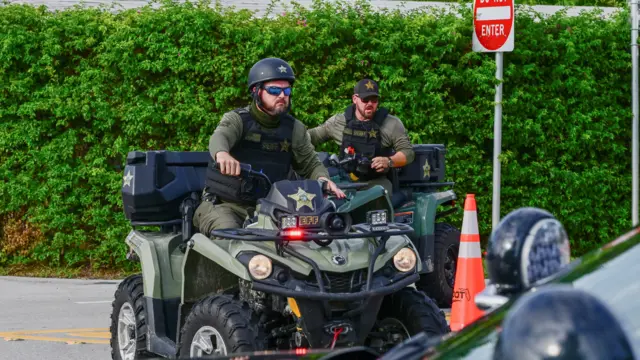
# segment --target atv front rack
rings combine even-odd
[[[298,259],[308,264],[312,267],[319,291],[302,291],[298,288],[294,289],[288,288],[279,283],[266,280],[253,280],[253,290],[267,292],[289,297],[304,298],[313,300],[330,301],[338,300],[345,301],[363,300],[370,297],[389,294],[397,291],[415,282],[419,279],[417,268],[410,272],[394,276],[389,283],[381,288],[372,289],[373,281],[373,269],[376,261],[385,248],[388,240],[391,236],[407,234],[414,232],[413,228],[408,224],[396,223],[388,223],[385,231],[372,231],[369,224],[355,224],[351,228],[357,231],[344,234],[320,234],[309,231],[304,231],[302,236],[293,240],[288,237],[279,234],[281,230],[249,229],[230,229],[212,230],[211,235],[216,237],[230,239],[248,241],[275,241],[279,253],[285,253]],[[353,293],[333,293],[326,290],[321,270],[315,261],[301,254],[285,244],[290,242],[320,240],[356,238],[364,237],[379,237],[380,241],[371,257],[367,272],[367,280],[363,290]],[[356,312],[362,309],[353,309],[348,312]]]
[[[280,230],[252,229],[224,229],[212,230],[210,235],[217,238],[247,241],[280,241],[284,242],[297,241],[330,240],[370,237],[376,237],[401,235],[413,233],[414,229],[410,225],[401,223],[390,223],[385,225],[389,228],[381,231],[371,230],[371,226],[367,224],[356,224],[351,227],[358,232],[339,233],[337,234],[321,233],[319,229],[314,231],[301,228],[295,229],[301,232],[293,238]]]

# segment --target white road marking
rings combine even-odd
[[[86,301],[74,302],[77,304],[96,304],[109,303],[113,302],[110,300],[104,300],[100,301]]]

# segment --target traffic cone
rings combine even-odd
[[[463,220],[454,286],[450,323],[451,331],[458,331],[485,314],[477,307],[474,300],[476,295],[485,289],[485,285],[484,272],[483,267],[478,226],[476,202],[474,194],[467,194],[465,202]]]

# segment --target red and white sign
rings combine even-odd
[[[473,51],[484,52],[508,52],[513,51],[514,45],[514,0],[474,0],[474,21],[473,44]]]

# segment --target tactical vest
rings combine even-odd
[[[255,120],[247,109],[241,108],[233,110],[241,116],[243,127],[242,137],[229,152],[232,157],[241,163],[250,164],[253,170],[259,172],[261,171],[267,175],[272,183],[286,179],[292,165],[292,141],[295,119],[289,114],[281,116],[279,126],[274,129],[265,129]],[[212,158],[208,169],[205,186],[208,193],[216,195],[224,201],[250,205],[254,205],[259,198],[265,195],[257,193],[258,188],[255,182],[261,180],[257,178],[252,180],[234,176],[224,175],[217,169],[213,167],[214,163]]]
[[[371,160],[375,157],[384,156],[392,156],[392,148],[382,146],[382,138],[380,129],[382,124],[389,112],[387,108],[379,108],[371,121],[359,121],[355,115],[355,105],[352,104],[346,109],[344,114],[346,121],[346,125],[343,131],[342,143],[340,149],[340,153],[339,157],[342,158],[345,154],[344,150],[349,147],[353,147],[357,155],[364,156]],[[360,173],[356,174],[360,180],[368,180],[387,175],[384,173],[379,173],[369,168],[367,173]]]

